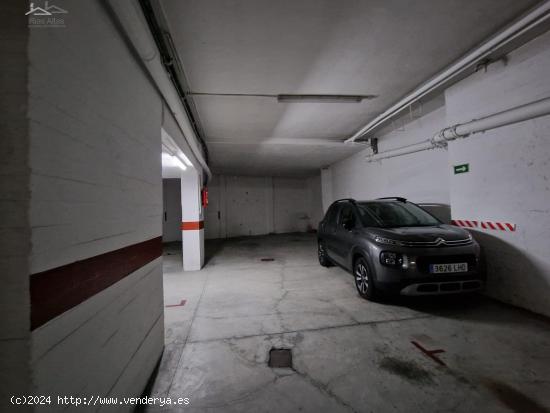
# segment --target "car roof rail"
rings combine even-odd
[[[355,199],[351,198],[342,198],[344,199],[339,199],[333,202],[333,203],[342,202],[348,202],[355,203],[356,201]]]
[[[403,197],[381,197],[376,199],[381,200],[391,199],[396,200],[403,203],[407,202],[407,199]]]

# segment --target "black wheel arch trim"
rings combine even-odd
[[[369,272],[373,280],[377,280],[376,272],[374,267],[372,264],[372,260],[369,254],[363,248],[357,247],[353,247],[350,253],[351,266],[350,266],[352,274],[354,273],[356,260],[360,257],[365,260],[368,267]]]

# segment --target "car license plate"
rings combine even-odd
[[[468,272],[468,263],[448,263],[446,264],[430,264],[430,273],[440,274],[441,273],[451,273]]]

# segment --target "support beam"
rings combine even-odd
[[[204,264],[204,216],[200,198],[201,186],[201,177],[194,168],[189,168],[185,171],[181,172],[181,194],[182,216],[181,230],[182,232],[182,243],[183,271],[193,271],[200,270]]]

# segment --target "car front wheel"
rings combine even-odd
[[[365,259],[361,257],[362,258],[357,259],[354,265],[354,272],[355,284],[359,294],[362,297],[369,300],[374,300],[376,296],[376,292],[374,282],[367,263]]]

